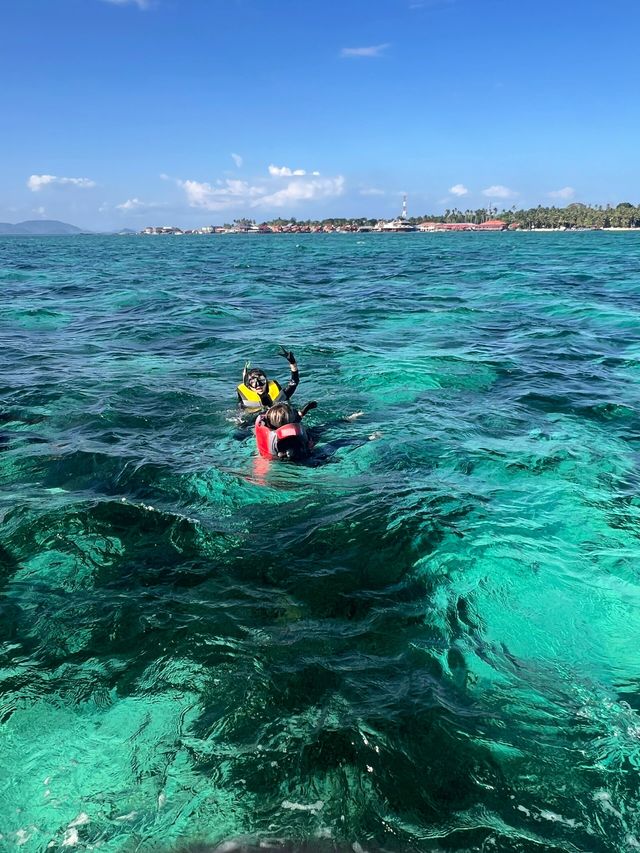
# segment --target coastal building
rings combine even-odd
[[[418,225],[418,230],[422,232],[464,231],[471,231],[476,230],[476,226],[472,223],[468,222],[457,223],[443,222],[425,222]]]
[[[497,219],[490,219],[483,223],[481,223],[475,226],[475,230],[482,231],[503,231],[507,229],[507,223],[501,220]]]
[[[145,235],[200,235],[223,234],[260,234],[275,233],[282,234],[327,233],[359,233],[371,231],[381,233],[402,233],[419,231],[423,233],[473,231],[504,231],[519,228],[517,223],[508,224],[503,220],[494,218],[479,224],[470,222],[424,221],[417,226],[409,221],[407,211],[407,198],[405,194],[400,217],[392,220],[380,220],[374,224],[372,220],[363,220],[330,219],[319,222],[301,222],[279,219],[269,224],[265,222],[258,224],[251,220],[245,219],[235,220],[233,224],[221,225],[206,225],[191,229],[184,229],[174,226],[148,226],[138,233]]]

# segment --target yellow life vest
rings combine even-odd
[[[241,382],[237,387],[238,395],[242,406],[248,408],[256,408],[262,405],[259,394],[254,390]],[[286,398],[279,383],[275,380],[270,380],[268,388],[268,393],[273,403],[285,401]]]

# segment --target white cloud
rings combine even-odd
[[[136,5],[139,9],[144,10],[150,8],[151,4],[150,0],[104,0],[104,2],[110,3],[114,5],[128,5],[126,4]]]
[[[284,166],[280,167],[273,165],[269,165],[268,170],[270,175],[276,177],[281,177],[304,176],[308,173],[303,169],[294,169]],[[310,174],[318,175],[321,173],[315,171]]]
[[[176,183],[185,191],[189,206],[203,208],[209,210],[221,210],[239,204],[245,203],[249,200],[265,192],[262,187],[252,186],[245,181],[228,179],[223,182],[219,180],[218,185],[214,186],[207,182],[200,182],[192,180],[177,180]]]
[[[449,189],[450,193],[458,197],[466,196],[470,191],[462,184],[456,184]]]
[[[46,216],[46,212],[44,206],[40,206],[34,209],[32,211],[42,217]]]
[[[119,210],[131,212],[136,211],[141,211],[156,208],[163,206],[162,204],[155,202],[144,202],[135,197],[115,206]]]
[[[298,202],[338,196],[344,192],[344,177],[321,178],[317,172],[308,173],[304,171],[272,166],[269,170],[272,178],[262,178],[253,183],[235,179],[217,180],[211,183],[192,180],[175,179],[175,183],[185,192],[188,206],[214,211],[219,211],[231,208],[254,207],[280,207]],[[283,188],[281,181],[272,179],[283,177],[291,178]],[[131,199],[128,204],[133,205],[138,199]]]
[[[94,181],[87,178],[59,177],[51,175],[31,175],[27,181],[27,185],[30,190],[34,192],[38,192],[45,186],[54,184],[57,185],[73,185],[82,188],[89,188],[97,186]]]
[[[489,198],[504,199],[515,197],[517,193],[509,188],[501,185],[494,185],[482,191],[483,195]]]
[[[569,200],[575,196],[575,189],[569,186],[567,186],[561,189],[549,192],[548,195],[549,197],[554,199]]]
[[[364,188],[360,189],[359,194],[363,196],[381,196],[386,194],[385,191],[374,187],[370,187],[368,188]]]
[[[231,155],[230,155],[234,162],[237,168],[241,168],[243,164],[243,160],[242,156],[236,153],[231,153]]]
[[[344,190],[344,179],[341,175],[334,178],[325,178],[303,181],[290,181],[286,187],[271,194],[263,196],[251,202],[251,206],[274,207],[280,207],[305,200],[307,201],[340,196]]]
[[[373,58],[380,57],[386,49],[390,46],[389,43],[384,43],[379,45],[351,48],[342,48],[340,54],[341,57],[346,58]]]

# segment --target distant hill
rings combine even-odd
[[[88,233],[73,225],[55,220],[28,220],[16,224],[4,223],[0,223],[0,235],[33,236],[61,236]]]

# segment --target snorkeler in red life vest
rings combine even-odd
[[[299,373],[294,354],[281,346],[279,355],[287,359],[290,367],[291,375],[288,385],[284,390],[276,380],[269,380],[262,368],[251,368],[249,363],[245,364],[242,381],[237,387],[238,402],[240,407],[256,413],[263,409],[267,409],[277,403],[288,401],[296,390],[299,382]]]
[[[313,447],[314,443],[306,428],[301,422],[307,412],[317,407],[317,401],[309,401],[299,412],[287,402],[276,403],[265,412],[258,415],[254,428],[258,452],[264,459],[285,459],[293,461],[298,461],[308,458]]]

